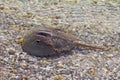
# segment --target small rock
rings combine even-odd
[[[57,66],[61,68],[65,67],[64,66],[63,63],[60,62],[59,61]]]
[[[45,60],[44,59],[41,63],[42,65],[46,65],[50,63],[49,62]]]
[[[107,63],[110,67],[111,66],[113,65],[113,62],[110,60],[108,60]]]
[[[8,52],[10,55],[14,55],[16,52],[14,48],[10,48],[9,47]]]

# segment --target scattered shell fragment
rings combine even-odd
[[[24,80],[27,80],[28,78],[28,76],[24,75],[22,75],[22,79]]]
[[[94,75],[97,73],[96,69],[90,68],[88,71],[89,74]]]
[[[54,78],[56,80],[61,80],[62,79],[62,75],[55,75]]]
[[[17,40],[18,43],[22,43],[23,41],[23,37],[18,37]]]

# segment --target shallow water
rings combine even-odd
[[[50,2],[48,2],[48,0],[35,0],[26,1],[22,0],[0,0],[0,79],[3,80],[13,79],[17,80],[21,79],[36,80],[47,80],[45,79],[52,80],[58,79],[65,80],[86,80],[84,79],[94,80],[98,79],[99,80],[104,79],[102,80],[112,79],[119,80],[120,78],[120,42],[120,6],[120,1],[118,0],[112,1],[114,0],[93,0],[95,1],[89,0],[50,0]],[[104,51],[84,50],[84,48],[81,48],[82,50],[77,49],[72,51],[74,52],[73,53],[69,55],[63,55],[58,57],[52,58],[54,57],[45,58],[37,57],[29,55],[26,53],[22,51],[21,46],[22,38],[26,31],[35,27],[40,27],[43,25],[41,24],[46,24],[50,27],[59,28],[66,30],[76,36],[80,41],[82,43],[99,46],[105,47],[109,47],[112,49],[109,51]]]

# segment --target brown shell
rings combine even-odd
[[[22,47],[23,51],[27,52],[29,54],[36,56],[46,56],[58,54],[63,53],[69,51],[71,51],[74,47],[73,41],[76,40],[77,40],[73,35],[69,34],[64,31],[60,30],[61,29],[48,28],[38,27],[40,28],[36,28],[28,32],[26,36],[25,34],[24,40],[22,44]]]

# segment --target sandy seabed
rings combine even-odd
[[[0,0],[0,80],[120,80],[120,1],[118,0],[113,1],[111,0],[55,0],[50,0],[49,2],[46,0],[45,1],[39,0],[32,0],[26,1],[28,0]],[[20,42],[22,41],[22,38],[26,31],[29,31],[27,30],[37,27],[42,25],[40,24],[46,24],[56,28],[61,28],[67,30],[72,34],[76,36],[77,36],[81,43],[82,43],[99,46],[104,47],[108,47],[112,48],[108,51],[90,50],[89,49],[85,50],[79,50],[77,49],[72,51],[72,54],[67,54],[57,57],[51,57],[47,58],[43,57],[37,57],[29,55],[26,53],[22,51]]]

